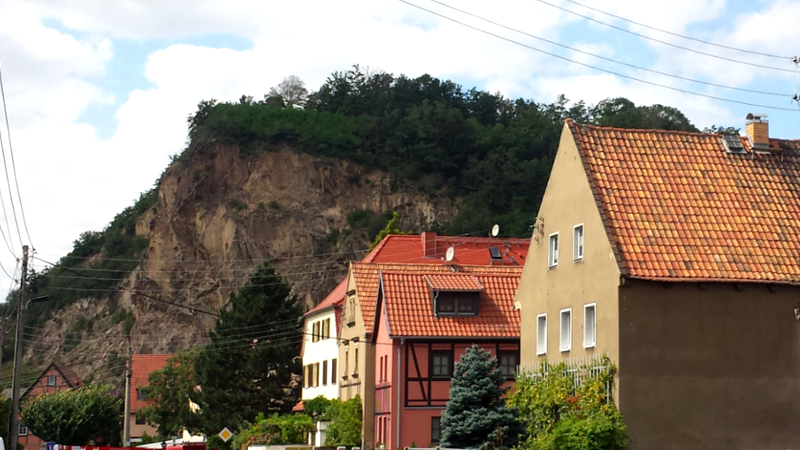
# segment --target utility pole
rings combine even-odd
[[[20,397],[20,378],[22,351],[23,322],[23,313],[25,309],[25,296],[28,268],[28,255],[29,247],[24,244],[23,249],[22,269],[21,274],[20,289],[18,299],[14,357],[12,391],[12,407],[9,432],[9,449],[17,450],[19,421],[18,421]]]
[[[132,366],[132,352],[130,338],[130,333],[128,336],[128,356],[126,366],[126,375],[124,404],[123,435],[123,442],[126,447],[130,446],[130,418],[131,388]]]

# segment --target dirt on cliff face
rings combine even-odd
[[[298,299],[309,308],[318,302],[346,275],[348,261],[363,259],[372,237],[348,223],[348,213],[361,210],[401,212],[401,228],[418,232],[451,218],[454,204],[445,196],[430,196],[411,188],[394,187],[386,173],[364,171],[360,166],[346,161],[317,158],[285,148],[243,156],[235,146],[211,146],[166,169],[159,183],[159,201],[137,222],[136,233],[149,237],[149,248],[113,297],[80,301],[54,314],[27,357],[33,365],[57,361],[72,365],[84,379],[113,379],[121,374],[121,358],[127,350],[123,319],[128,314],[128,327],[135,318],[130,334],[134,353],[170,353],[206,342],[215,317],[196,310],[215,312],[226,307],[231,292],[243,286],[257,265],[269,261],[293,286]]]

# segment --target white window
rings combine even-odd
[[[18,426],[18,436],[27,436],[28,434],[28,430],[27,426],[22,423],[19,423]]]
[[[548,267],[553,267],[557,266],[558,262],[558,233],[554,233],[549,236]]]
[[[545,355],[547,351],[547,314],[541,314],[537,316],[537,355]]]
[[[560,311],[560,352],[567,352],[571,350],[571,309],[565,309]]]
[[[48,376],[47,381],[47,386],[55,386],[56,384],[56,376]]]
[[[584,305],[584,348],[591,348],[595,347],[596,341],[596,303]]]
[[[583,259],[584,253],[584,229],[583,224],[579,224],[581,225],[576,225],[573,229],[573,261],[579,261]]]

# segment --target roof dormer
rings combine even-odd
[[[484,287],[475,276],[468,274],[429,274],[424,277],[431,291],[432,307],[435,317],[454,316],[478,316],[480,295],[484,291]]]

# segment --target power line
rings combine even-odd
[[[712,42],[684,35],[655,27],[638,22],[610,13],[601,10],[578,2],[573,0],[563,0],[568,2],[604,15],[618,19],[632,24],[663,33],[684,39],[702,43],[708,45],[744,53],[780,59],[787,59],[792,60],[793,56],[785,56],[777,55],[756,51],[744,49]]]
[[[784,93],[780,93],[742,88],[718,84],[685,77],[639,66],[599,55],[573,47],[569,46],[516,29],[469,12],[452,6],[437,0],[430,0],[431,2],[436,3],[448,8],[497,26],[556,46],[582,54],[594,57],[608,62],[660,75],[709,86],[750,93],[765,95],[784,97],[791,97],[791,95]]]
[[[583,18],[607,27],[655,42],[682,50],[738,64],[777,71],[793,73],[792,70],[743,61],[721,56],[682,46],[658,39],[604,22],[548,2],[544,0],[535,0],[541,3],[563,11]]]
[[[0,93],[2,93],[2,98],[6,124],[9,151],[12,161],[14,177],[14,181],[16,185],[17,193],[20,203],[21,214],[23,215],[23,220],[27,233],[27,224],[25,223],[24,212],[22,209],[22,204],[14,161],[12,144],[10,130],[10,122],[8,114],[3,82],[2,77],[2,68],[0,65]],[[9,174],[6,162],[5,151],[2,152],[3,160],[3,164],[7,181],[9,197],[11,204],[14,220],[17,230],[17,232],[21,245],[23,242],[20,229],[17,218],[16,209],[14,203]],[[28,233],[28,238],[30,242],[30,236]]]
[[[716,96],[687,90],[649,81],[610,70],[573,60],[566,57],[531,46],[497,34],[468,24],[412,3],[406,0],[397,0],[403,3],[460,25],[519,46],[581,66],[623,78],[658,87],[678,92],[725,102],[760,108],[775,110],[796,112],[796,109],[791,108],[779,107],[757,104],[731,99]]]

